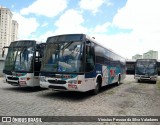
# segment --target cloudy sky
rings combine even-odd
[[[21,0],[0,0],[0,5],[8,8],[12,11],[13,15],[13,19],[19,23],[19,32],[18,39],[33,39],[44,42],[46,41],[47,37],[55,35],[73,33],[84,33],[94,37],[100,43],[108,48],[109,48],[126,58],[131,59],[133,55],[138,54],[142,54],[148,50],[152,50],[159,51],[159,60],[160,58],[160,0],[29,0],[25,1]]]

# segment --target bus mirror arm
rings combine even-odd
[[[4,46],[2,49],[2,57],[4,57],[5,53],[5,48],[9,48],[9,46]]]
[[[3,46],[2,51],[2,57],[4,57],[5,50]]]

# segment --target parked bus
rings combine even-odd
[[[135,63],[136,61],[131,60],[127,60],[126,62],[126,66],[127,68],[126,73],[129,75],[134,75],[135,73]]]
[[[160,60],[157,60],[157,64],[158,76],[160,75]]]
[[[3,48],[8,48],[8,52],[6,57],[5,64],[3,71],[4,75],[4,82],[6,82],[14,86],[27,86],[32,87],[39,86],[39,74],[41,65],[41,61],[43,52],[45,46],[44,43],[38,44],[36,44],[36,41],[32,40],[19,40],[21,41],[17,41],[11,42],[11,43],[9,47],[5,47]]]
[[[42,60],[41,74],[39,75],[41,76],[40,81],[40,86],[43,88],[50,88],[54,90],[65,91],[76,91],[85,92],[91,90],[92,90],[94,94],[98,93],[100,88],[103,86],[114,83],[117,83],[117,85],[125,78],[126,70],[125,62],[125,58],[123,58],[117,54],[106,48],[100,45],[92,38],[84,34],[68,34],[64,35],[61,35],[49,37],[46,42],[46,46],[44,54],[44,58]]]
[[[157,60],[155,59],[137,59],[135,66],[135,74],[134,78],[138,80],[138,82],[145,80],[152,81],[155,83],[156,83],[158,75],[157,64]]]

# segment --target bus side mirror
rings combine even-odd
[[[2,57],[4,57],[5,49],[3,47],[2,52]]]

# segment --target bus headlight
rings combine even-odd
[[[45,76],[41,76],[40,79],[41,82],[47,82],[46,77]]]
[[[157,76],[152,76],[151,79],[157,79]]]

